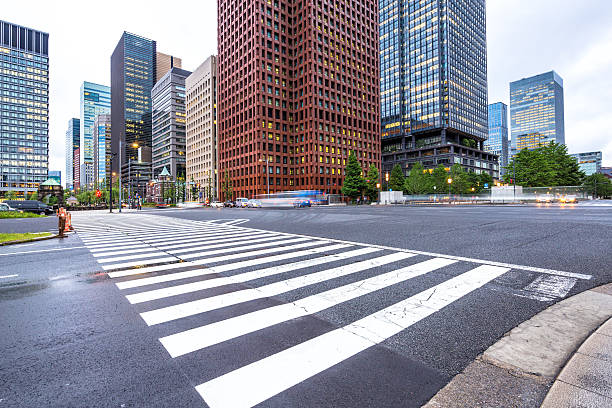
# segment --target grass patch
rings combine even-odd
[[[9,211],[0,211],[0,219],[24,218],[38,218],[45,217],[45,215],[43,215],[32,213],[27,212]]]
[[[12,241],[25,240],[32,240],[32,239],[44,237],[52,235],[51,233],[47,232],[43,232],[41,233],[0,233],[0,243]]]

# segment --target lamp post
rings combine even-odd
[[[449,202],[450,204],[451,196],[451,185],[453,181],[453,179],[449,177],[447,180],[447,182],[449,186]]]
[[[269,174],[269,158],[267,154],[266,157],[265,161],[266,165],[266,168],[265,173],[266,171],[267,189],[267,193],[268,197],[270,193]],[[264,162],[264,160],[260,159],[259,158],[259,162]]]

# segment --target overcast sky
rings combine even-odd
[[[603,151],[604,165],[612,166],[612,127],[609,122],[612,103],[612,3],[608,0],[487,0],[489,102],[509,102],[509,82],[553,69],[564,79],[566,143],[570,152]],[[50,170],[61,170],[63,179],[65,170],[65,135],[68,119],[79,116],[79,92],[82,81],[88,81],[110,85],[110,57],[123,31],[129,31],[157,41],[157,50],[183,58],[183,68],[193,70],[210,55],[216,53],[216,0],[184,0],[178,3],[156,0],[110,0],[94,3],[77,0],[31,0],[26,3],[1,0],[2,4],[0,19],[47,32],[50,36]]]

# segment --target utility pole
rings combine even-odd
[[[516,202],[516,181],[515,164],[515,158],[513,158],[513,194],[514,198],[513,201]]]
[[[118,204],[120,214],[122,211],[122,155],[122,141],[120,137],[119,140],[119,190],[119,200]]]

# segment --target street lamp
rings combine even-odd
[[[449,201],[450,203],[451,195],[451,185],[453,181],[453,180],[450,176],[447,180],[447,182],[449,186]]]
[[[266,165],[266,168],[265,173],[266,171],[267,187],[267,193],[268,197],[270,193],[269,174],[269,158],[267,154],[266,157],[265,161]],[[264,162],[264,160],[263,159],[259,159],[259,162]]]

